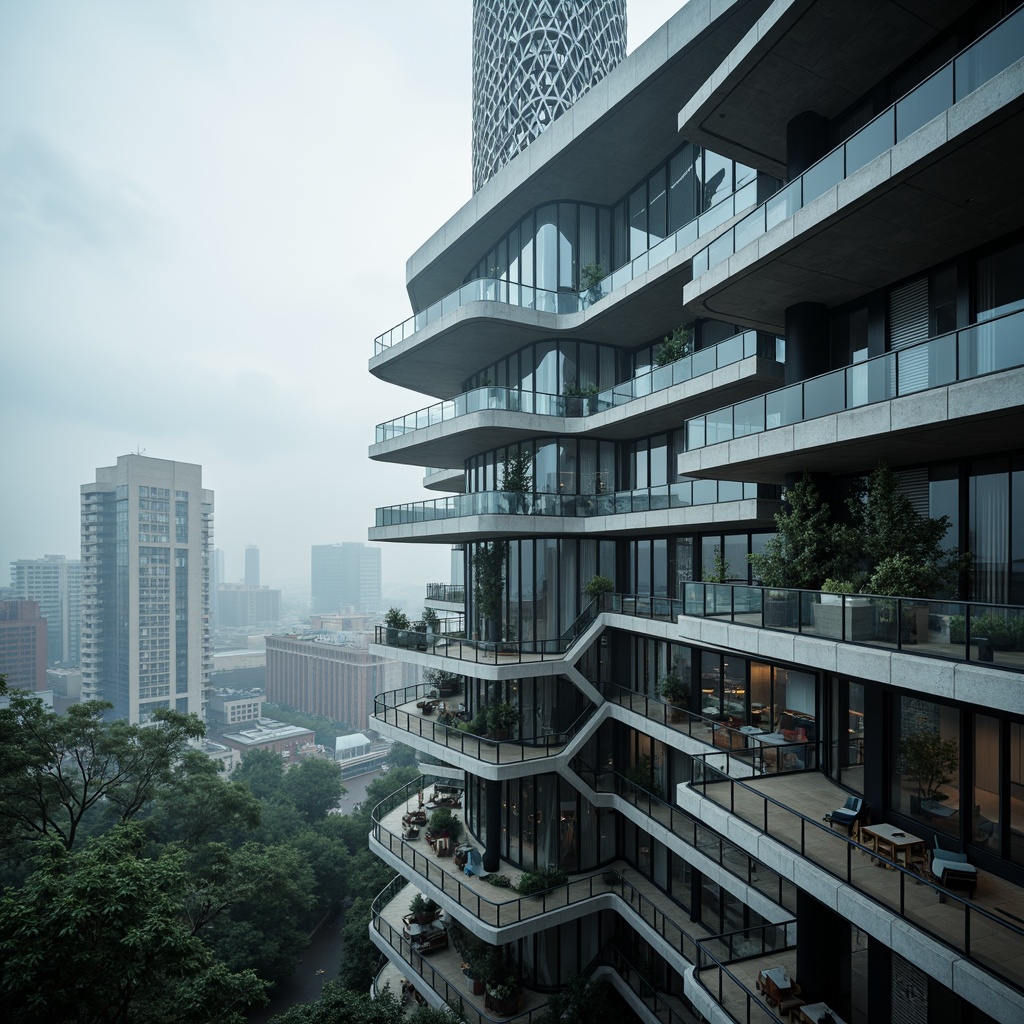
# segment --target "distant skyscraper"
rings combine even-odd
[[[213,491],[203,489],[201,466],[133,455],[119,456],[116,466],[97,469],[95,482],[81,486],[83,595],[82,628],[83,699],[101,698],[114,704],[114,716],[145,723],[159,707],[201,713],[212,657],[208,623],[210,607],[209,570],[213,520]]]
[[[312,546],[311,575],[312,613],[336,612],[349,607],[357,611],[378,610],[381,599],[381,549],[355,542]]]
[[[244,582],[246,586],[255,587],[260,587],[260,561],[259,548],[255,545],[249,544],[245,550],[245,567]]]
[[[33,691],[46,689],[46,668],[47,622],[41,615],[38,603],[30,600],[0,601],[0,673],[11,687]]]
[[[473,187],[474,193],[622,60],[626,51],[626,0],[523,0],[514,4],[504,0],[473,0]]]
[[[61,555],[46,555],[40,559],[22,559],[11,563],[13,589],[20,599],[38,602],[41,615],[47,620],[47,663],[53,665],[77,666],[79,661],[81,589],[81,561],[68,559]]]

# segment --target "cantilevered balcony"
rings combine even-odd
[[[783,379],[784,344],[781,339],[749,331],[637,376],[594,395],[555,395],[495,386],[482,387],[378,425],[370,456],[378,460],[417,464],[427,462],[458,466],[477,452],[547,433],[616,439],[671,429],[678,425],[681,402],[689,414],[706,411],[725,400],[743,399],[777,386]]]
[[[639,534],[681,526],[715,525],[719,528],[770,528],[781,505],[776,486],[761,487],[735,481],[697,480],[626,491],[586,495],[485,491],[376,509],[376,525],[368,531],[370,539],[414,542],[443,539],[465,541],[521,536],[592,535],[613,532],[618,535]]]
[[[916,658],[975,664],[983,668],[1024,673],[1024,606],[864,595],[838,595],[815,591],[687,582],[681,607],[683,617],[720,621],[757,630],[777,631],[797,636],[867,647],[886,654],[893,652]],[[742,631],[732,631],[736,647],[742,646]]]
[[[687,420],[685,452],[677,459],[680,475],[744,479],[781,483],[787,475],[807,470],[833,473],[862,470],[884,460],[896,465],[933,459],[955,459],[1004,448],[1024,432],[1024,312],[1018,311]]]
[[[546,997],[540,993],[523,989],[522,1011],[510,1018],[491,1016],[486,1010],[484,996],[473,994],[473,983],[462,971],[462,957],[450,942],[445,948],[424,955],[412,948],[410,941],[405,937],[403,917],[407,915],[409,904],[419,890],[399,875],[376,897],[371,907],[371,938],[392,963],[402,963],[403,973],[429,1002],[438,1008],[456,1005],[460,1007],[460,1019],[470,1024],[528,1024],[537,1014],[546,1009]]]
[[[486,778],[506,778],[530,775],[557,767],[556,763],[541,766],[540,761],[566,762],[577,738],[581,741],[593,731],[596,708],[590,704],[565,730],[523,738],[499,738],[477,734],[469,730],[473,723],[464,712],[459,712],[459,697],[443,700],[430,698],[430,685],[419,685],[376,695],[371,722],[381,734],[412,745],[452,764]],[[493,771],[498,765],[504,769],[499,773]],[[519,732],[519,727],[505,731]]]
[[[497,887],[478,877],[468,876],[456,868],[451,857],[436,857],[424,841],[409,842],[402,838],[402,816],[417,808],[419,782],[411,783],[374,808],[371,850],[436,901],[450,914],[468,924],[478,936],[493,944],[504,943],[598,910],[613,909],[625,918],[679,970],[696,960],[696,940],[711,935],[702,925],[690,921],[688,913],[659,888],[619,860],[593,872],[571,876],[568,882],[532,896],[520,896],[514,889]],[[522,872],[519,868],[502,860],[498,871],[515,881]]]
[[[684,305],[699,315],[704,313],[769,330],[781,329],[786,307],[798,302],[818,302],[833,307],[918,272],[971,247],[980,246],[1021,223],[1024,201],[1015,185],[1024,175],[1024,148],[1019,145],[1024,115],[1024,10],[1017,10],[750,214],[736,222],[692,258],[693,281],[684,287]],[[995,179],[979,176],[979,159],[999,168]]]
[[[695,758],[692,781],[678,786],[677,799],[681,806],[761,860],[773,865],[861,929],[920,965],[949,988],[970,993],[971,1001],[998,1020],[1020,1019],[1024,1005],[1024,888],[979,869],[976,893],[970,900],[941,886],[924,865],[897,862],[885,853],[822,821],[848,794],[820,773],[808,773],[777,779],[741,779],[730,776],[731,754]],[[957,965],[963,959],[998,983],[978,984],[977,976]]]

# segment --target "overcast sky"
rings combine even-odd
[[[79,554],[79,485],[129,451],[202,465],[204,485],[215,490],[215,545],[225,550],[227,580],[241,578],[245,544],[260,546],[263,582],[279,586],[308,578],[310,544],[366,539],[374,507],[435,497],[421,488],[422,470],[368,462],[375,424],[430,403],[424,397],[381,383],[366,372],[374,337],[411,313],[404,287],[406,258],[471,196],[471,2],[455,0],[0,0],[0,397],[5,437],[0,447],[0,584],[6,583],[11,559]],[[383,545],[385,594],[388,588],[448,578],[448,546]],[[628,0],[630,51],[681,6],[681,0]]]

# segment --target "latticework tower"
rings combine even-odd
[[[545,130],[557,118],[611,70],[626,54],[626,0],[473,0],[473,190],[478,190],[491,176]]]

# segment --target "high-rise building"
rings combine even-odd
[[[47,621],[47,662],[52,665],[77,666],[79,661],[81,590],[81,564],[79,560],[70,560],[62,555],[46,555],[40,559],[21,559],[11,563],[13,589],[21,599],[37,601],[42,615]]]
[[[280,611],[281,591],[267,587],[253,586],[242,584],[223,584],[217,589],[215,602],[217,609],[217,626],[226,628],[249,627],[279,623],[281,615]]]
[[[212,548],[213,492],[202,487],[202,467],[133,454],[119,457],[116,466],[97,469],[95,482],[81,486],[82,556],[83,578],[82,641],[83,699],[103,699],[113,704],[112,716],[146,723],[158,707],[201,713],[211,665],[209,561]]]
[[[328,545],[313,545],[311,551],[311,612],[316,613],[329,613],[350,610],[358,612],[379,610],[381,601],[381,549],[357,542],[348,542]]]
[[[477,191],[500,169],[534,140],[623,59],[626,52],[626,0],[522,0],[513,4],[503,0],[473,0],[473,191]]]
[[[441,469],[428,482],[455,495],[378,510],[370,540],[465,545],[465,635],[379,628],[377,652],[452,674],[426,687],[379,695],[371,728],[450,765],[392,797],[375,812],[371,849],[402,877],[377,898],[370,935],[393,964],[436,1006],[458,995],[471,1019],[514,1011],[520,984],[526,1012],[580,970],[606,973],[642,1021],[987,1021],[1024,1021],[1024,201],[1024,8],[1001,0],[726,0],[687,4],[425,242],[406,267],[413,317],[378,338],[369,368],[378,378],[423,393],[422,409],[378,426],[373,458]],[[499,988],[475,998],[457,967],[411,957],[401,918],[418,889],[475,937],[507,951],[512,963]],[[450,802],[453,771],[462,794],[459,820],[486,869],[522,882],[523,892],[468,883],[457,863],[409,837],[419,797]],[[972,553],[973,571],[940,584],[926,579],[941,559],[912,543],[914,527],[884,531],[909,508],[951,525],[941,543]],[[848,528],[866,518],[871,543],[838,576],[824,570],[850,549],[820,541],[826,517]],[[882,511],[856,496],[884,461],[897,479]],[[809,528],[803,474],[822,495]],[[795,520],[803,523],[802,542],[775,556]]]
[[[35,691],[46,690],[46,669],[47,623],[40,613],[39,604],[31,599],[30,600],[0,601],[0,676],[4,676],[8,685],[13,688]]]
[[[255,545],[246,545],[245,554],[245,569],[244,582],[246,586],[253,587],[260,587],[260,563],[259,548]]]

